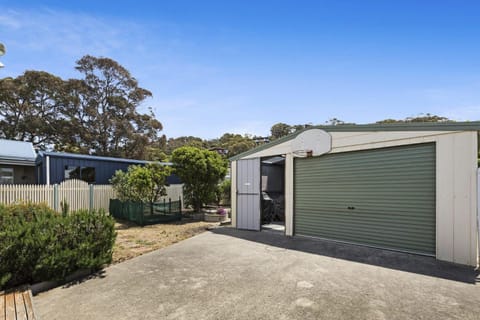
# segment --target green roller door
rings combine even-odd
[[[295,159],[295,173],[294,226],[296,235],[312,236],[404,251],[408,251],[431,255],[435,254],[435,143],[328,154],[320,157]]]

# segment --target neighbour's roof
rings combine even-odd
[[[379,124],[364,124],[352,125],[348,124],[342,125],[334,125],[312,126],[289,135],[259,146],[230,158],[229,160],[232,161],[238,160],[244,157],[269,148],[279,144],[293,139],[300,134],[300,133],[310,129],[320,129],[329,132],[366,132],[389,131],[480,131],[480,121],[473,121],[471,122],[419,122],[401,123]]]
[[[18,141],[12,140],[0,139],[0,164],[19,165],[35,165],[36,154],[31,142]]]
[[[155,161],[138,160],[112,157],[107,157],[91,155],[79,154],[61,152],[39,151],[39,155],[42,157],[46,156],[73,159],[92,160],[99,161],[120,162],[134,164],[145,164],[150,163]],[[169,162],[160,162],[160,164],[165,165],[173,165]]]

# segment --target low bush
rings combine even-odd
[[[28,203],[5,206],[0,205],[0,289],[14,286],[25,283],[34,283],[49,280],[59,280],[79,269],[96,269],[111,262],[113,247],[116,235],[114,227],[114,220],[103,211],[94,211],[82,210],[63,215],[57,213],[45,205]]]

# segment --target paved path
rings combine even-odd
[[[327,242],[285,237],[264,232],[249,232],[224,228],[208,232],[168,247],[107,268],[104,274],[77,284],[51,290],[34,297],[34,303],[41,319],[287,319],[480,319],[480,284],[473,271],[438,262],[434,259]]]

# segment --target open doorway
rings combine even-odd
[[[263,158],[261,161],[261,190],[262,194],[261,199],[261,229],[265,231],[277,232],[283,234],[285,231],[285,156],[275,156],[273,157]]]

